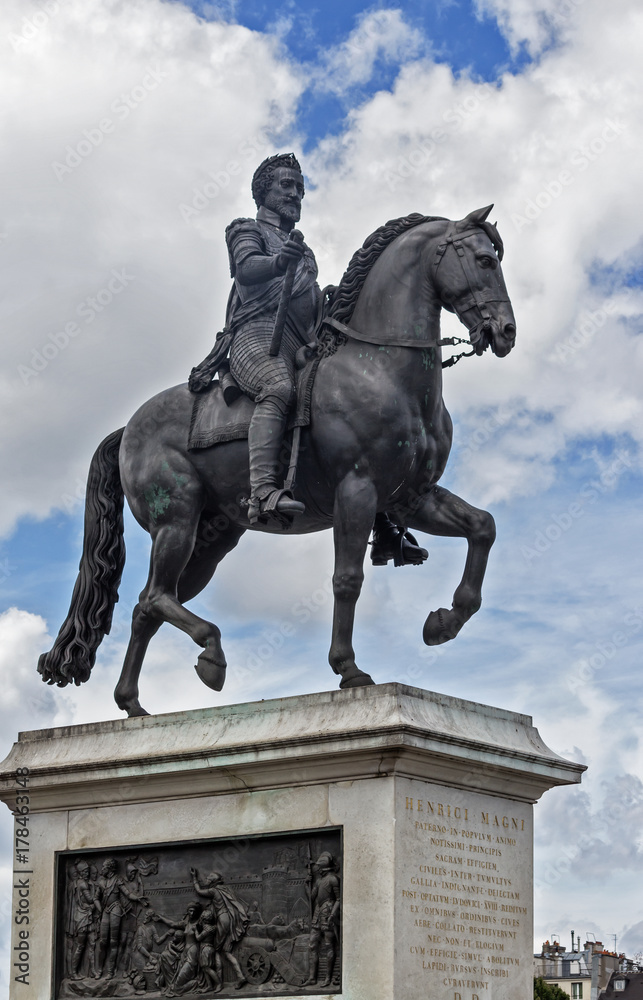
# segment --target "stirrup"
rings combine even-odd
[[[374,566],[386,565],[393,558],[394,566],[415,565],[421,565],[428,557],[428,551],[419,545],[415,536],[396,525],[392,525],[390,529],[374,533],[371,552],[371,559]]]
[[[292,493],[285,489],[275,488],[262,497],[251,497],[248,503],[248,520],[253,525],[258,523],[267,524],[272,520],[277,521],[284,530],[291,526],[293,517],[305,513],[305,505],[292,497]]]

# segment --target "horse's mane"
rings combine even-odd
[[[355,252],[339,284],[332,295],[328,311],[329,316],[348,325],[352,316],[359,295],[370,270],[386,248],[402,233],[421,224],[434,221],[449,221],[440,217],[424,216],[418,213],[413,213],[407,216],[387,221],[366,238],[361,248]]]

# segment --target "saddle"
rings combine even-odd
[[[230,441],[247,439],[250,422],[256,404],[241,391],[225,366],[219,372],[219,378],[209,383],[208,387],[194,395],[187,450],[193,451],[207,448]],[[312,393],[316,373],[321,357],[318,353],[316,343],[301,347],[296,356],[297,377],[296,382],[296,404],[289,419],[288,430],[309,425]]]

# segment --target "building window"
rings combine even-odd
[[[626,983],[627,981],[623,979],[620,979],[613,982],[615,992],[616,991],[621,991],[625,990]]]
[[[583,1000],[583,983],[572,983],[571,988],[572,992],[571,993],[572,1000]]]

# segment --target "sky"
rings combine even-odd
[[[358,662],[380,682],[396,681],[529,714],[552,750],[589,766],[581,786],[550,790],[535,809],[535,939],[592,935],[633,955],[643,950],[643,678],[642,462],[643,402],[641,147],[643,9],[633,0],[441,0],[370,6],[359,2],[189,3],[153,0],[4,0],[0,10],[1,175],[0,224],[2,469],[0,504],[0,757],[21,730],[118,718],[112,694],[124,653],[131,611],[147,575],[148,537],[126,516],[127,561],[112,633],[102,644],[92,680],[81,688],[52,689],[41,682],[35,666],[65,617],[80,555],[84,481],[95,446],[158,390],[185,380],[222,325],[230,282],[223,232],[229,220],[253,213],[249,181],[258,162],[273,152],[294,150],[301,158],[307,185],[301,227],[318,258],[321,285],[338,281],[353,251],[383,221],[415,211],[457,219],[490,202],[505,244],[504,273],[517,321],[517,344],[508,358],[470,358],[445,373],[445,400],[454,420],[454,448],[442,484],[494,515],[498,528],[479,611],[453,643],[429,650],[420,635],[428,610],[448,604],[465,562],[463,540],[421,537],[431,556],[423,568],[367,568],[354,631]],[[192,641],[166,624],[152,644],[142,672],[141,701],[153,713],[325,690],[336,685],[326,661],[330,633],[332,546],[327,532],[297,540],[246,536],[192,607],[221,626],[230,675],[221,695],[202,686],[195,674]],[[11,817],[0,813],[0,998],[7,996]],[[315,608],[305,626],[295,612],[304,598]],[[447,316],[444,335],[464,332]],[[285,622],[293,626],[287,640],[274,631]]]

